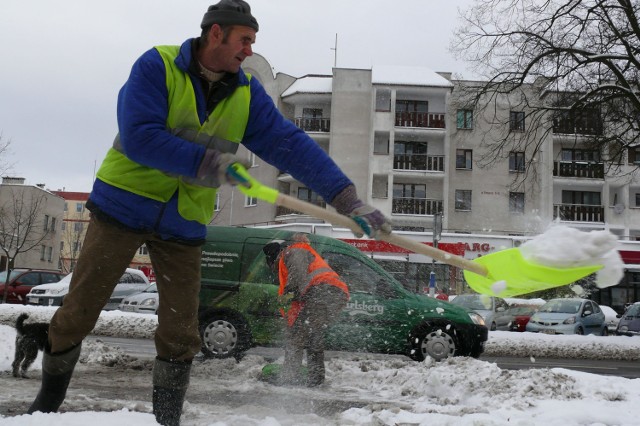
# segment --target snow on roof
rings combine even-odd
[[[308,75],[298,79],[288,88],[283,92],[282,97],[284,97],[300,93],[323,93],[332,94],[332,76]]]
[[[453,87],[452,83],[442,76],[428,68],[424,67],[398,66],[374,66],[372,69],[372,84],[405,85],[439,87]]]

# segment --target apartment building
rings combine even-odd
[[[3,249],[0,253],[0,270],[5,271],[8,265],[7,250],[10,256],[15,256],[14,263],[14,268],[32,268],[57,270],[59,266],[59,259],[60,255],[58,243],[59,235],[59,225],[62,221],[64,199],[44,189],[44,185],[27,185],[24,178],[16,177],[3,177],[0,186],[0,230],[3,234],[0,238]]]
[[[534,119],[531,102],[552,102],[555,94],[544,92],[534,83],[522,87],[522,93],[487,98],[488,108],[475,112],[466,99],[477,82],[454,80],[448,73],[438,73],[422,68],[374,66],[371,70],[334,68],[332,75],[309,75],[297,78],[281,73],[274,74],[271,66],[264,57],[255,54],[245,60],[244,69],[260,80],[282,113],[312,137],[339,165],[355,183],[362,198],[383,212],[392,220],[395,230],[422,241],[432,241],[435,218],[442,214],[442,241],[463,243],[469,249],[465,255],[470,258],[517,245],[524,240],[543,232],[554,220],[585,231],[607,229],[620,238],[621,253],[629,268],[620,286],[596,293],[596,300],[615,306],[640,299],[640,257],[636,255],[640,233],[640,180],[634,170],[639,161],[635,150],[623,154],[615,168],[603,161],[607,156],[589,147],[589,136],[604,130],[596,114],[585,114],[581,117],[561,116]],[[306,223],[329,234],[340,236],[340,230],[327,231],[318,220],[246,197],[234,188],[223,187],[219,193],[218,212],[213,223],[252,226],[280,226]],[[290,195],[323,206],[327,205],[318,195],[288,175],[275,170],[247,153],[254,165],[249,171],[260,180]],[[408,286],[425,279],[434,268],[446,291],[464,289],[460,273],[444,265],[433,265],[430,259],[415,258],[405,263],[398,274],[409,278]],[[526,144],[527,126],[536,126],[536,145]],[[490,145],[497,140],[506,141],[499,153]],[[387,259],[397,268],[396,253]],[[383,258],[386,253],[371,253]]]
[[[53,191],[53,193],[64,199],[64,214],[61,227],[59,243],[60,257],[59,268],[64,272],[69,273],[74,270],[84,241],[90,218],[90,212],[86,207],[86,203],[89,197],[89,193],[85,192]],[[152,281],[154,277],[153,270],[146,246],[143,245],[139,248],[130,264],[131,268],[141,269]]]

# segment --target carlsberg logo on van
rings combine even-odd
[[[348,302],[345,309],[349,310],[349,314],[353,316],[353,315],[362,314],[373,316],[384,313],[384,306],[377,303],[377,301],[374,301],[373,304],[368,304],[365,302],[352,301],[354,302]]]

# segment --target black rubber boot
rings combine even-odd
[[[56,412],[64,400],[71,377],[81,351],[81,344],[77,345],[61,353],[51,354],[49,345],[47,344],[44,351],[42,369],[42,381],[41,388],[35,400],[27,411],[28,415],[38,411],[45,413]]]
[[[170,362],[156,358],[153,370],[153,392],[152,396],[153,410],[156,420],[160,425],[167,426],[179,426],[184,399],[189,383],[191,364],[190,362]]]

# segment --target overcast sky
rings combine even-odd
[[[51,190],[90,191],[95,171],[99,166],[117,131],[116,100],[118,91],[127,78],[132,63],[151,46],[162,44],[179,44],[188,38],[199,35],[199,25],[203,14],[212,2],[196,0],[111,0],[107,2],[87,0],[2,0],[0,4],[0,38],[2,45],[0,72],[0,133],[3,141],[10,140],[12,154],[0,160],[15,165],[8,175],[24,177],[29,185],[43,183]],[[458,24],[458,8],[467,8],[473,0],[321,0],[254,0],[249,3],[261,27],[253,50],[263,55],[276,71],[299,77],[308,74],[330,74],[334,63],[334,45],[337,33],[337,67],[370,68],[375,65],[425,66],[435,71],[450,71],[464,77],[470,75],[464,63],[456,61],[448,51],[452,31]]]

